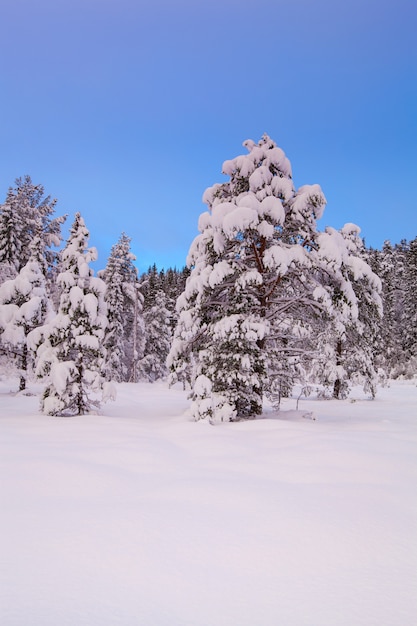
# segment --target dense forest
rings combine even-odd
[[[290,163],[281,149],[266,135],[257,143],[245,142],[247,153],[224,163],[223,170],[230,180],[207,189],[203,197],[208,209],[199,219],[199,235],[191,244],[186,268],[159,270],[155,265],[139,276],[126,232],[113,245],[105,268],[95,276],[90,264],[97,259],[97,250],[89,245],[89,232],[80,213],[74,216],[67,241],[63,243],[61,228],[68,216],[55,216],[56,204],[29,176],[15,180],[0,207],[0,375],[18,378],[20,392],[25,392],[28,380],[44,380],[41,409],[51,415],[83,414],[114,394],[114,382],[169,380],[189,388],[194,418],[228,422],[260,414],[265,396],[276,405],[298,385],[306,395],[314,387],[326,398],[346,398],[352,385],[362,384],[364,391],[374,398],[378,386],[395,377],[417,377],[417,239],[393,243],[386,241],[381,250],[367,248],[356,225],[349,223],[339,230],[328,227],[321,233],[316,226],[327,202],[318,184],[294,188]]]

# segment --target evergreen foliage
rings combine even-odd
[[[50,309],[46,286],[46,282],[43,269],[43,259],[40,253],[40,239],[36,236],[30,247],[31,255],[26,265],[22,268],[14,279],[7,280],[0,285],[0,349],[6,357],[9,364],[14,363],[20,378],[19,390],[23,391],[26,387],[27,375],[32,363],[32,355],[28,347],[28,336],[31,331],[43,324]]]
[[[417,367],[417,236],[409,244],[405,253],[406,263],[404,271],[404,304],[401,317],[402,327],[404,329],[403,340],[403,349],[407,361],[413,360]]]
[[[90,412],[93,407],[99,406],[99,400],[91,394],[102,389],[103,382],[102,371],[105,353],[103,342],[107,320],[106,316],[107,312],[104,300],[105,284],[100,278],[95,278],[88,264],[97,258],[96,248],[87,248],[89,233],[81,216],[77,213],[66,245],[61,256],[61,271],[57,279],[61,292],[58,313],[49,323],[31,333],[31,344],[37,347],[37,375],[48,380],[41,402],[42,411],[51,415],[80,415]]]
[[[262,412],[264,396],[278,406],[282,398],[288,396],[297,382],[305,390],[317,384],[326,395],[343,399],[357,383],[374,398],[378,379],[417,376],[417,238],[392,245],[388,240],[381,250],[366,249],[357,226],[348,223],[339,231],[329,227],[320,233],[316,221],[322,216],[326,201],[318,184],[294,188],[290,163],[281,149],[265,134],[259,143],[245,142],[248,153],[225,162],[222,169],[229,179],[208,189],[203,197],[209,209],[199,217],[199,234],[191,246],[186,268],[158,270],[155,264],[139,279],[128,237],[124,232],[112,249],[105,269],[95,279],[88,263],[96,258],[96,250],[87,247],[89,234],[81,216],[77,214],[60,261],[50,247],[60,245],[60,229],[65,217],[53,218],[55,203],[28,176],[17,180],[0,209],[0,360],[3,368],[18,374],[22,391],[37,356],[36,373],[48,381],[41,403],[44,412],[54,415],[82,414],[99,405],[97,393],[105,381],[130,382],[163,380],[170,370],[170,380],[191,388],[193,417],[217,422],[251,418]]]
[[[147,303],[143,316],[144,320],[145,338],[144,355],[139,364],[140,378],[144,379],[150,382],[165,378],[168,373],[166,365],[166,361],[170,348],[172,336],[170,321],[171,317],[170,312],[167,307],[167,298],[164,292],[159,289],[154,292]]]
[[[347,238],[329,227],[324,233],[317,232],[317,221],[322,215],[326,201],[319,185],[306,185],[296,190],[293,184],[290,163],[281,149],[266,134],[257,145],[250,140],[244,143],[249,153],[224,163],[222,172],[230,176],[230,181],[208,189],[203,197],[210,210],[199,217],[200,234],[191,245],[188,261],[191,272],[177,306],[179,319],[169,357],[172,381],[181,380],[193,386],[194,412],[196,419],[207,416],[211,419],[232,420],[253,416],[261,411],[264,392],[279,397],[290,390],[307,357],[311,359],[311,344],[307,341],[319,316],[346,323],[357,318],[357,297],[344,267],[350,268],[353,274],[376,285],[377,279],[364,261],[358,258]],[[346,304],[337,312],[337,300]]]
[[[380,327],[380,343],[377,354],[380,367],[384,369],[387,378],[396,378],[400,377],[411,378],[417,376],[417,371],[416,298],[417,289],[416,256],[416,239],[409,242],[404,240],[397,244],[393,245],[389,241],[385,242],[381,250],[368,250],[370,262],[382,281],[382,298],[384,315]]]
[[[340,288],[340,284],[336,283],[332,285],[333,303],[331,315],[324,319],[317,331],[319,342],[318,357],[313,364],[313,371],[316,380],[326,386],[331,386],[334,399],[347,397],[352,384],[362,384],[365,391],[375,398],[378,379],[378,367],[377,358],[380,345],[380,327],[382,315],[381,282],[366,261],[367,257],[362,240],[359,235],[360,229],[351,223],[339,231],[344,243],[337,248],[346,254],[340,265],[340,275],[345,282],[344,292]],[[350,291],[349,298],[345,296]]]
[[[15,180],[15,187],[9,188],[5,202],[0,207],[0,282],[17,274],[28,261],[30,254],[30,245],[35,236],[39,237],[39,245],[43,251],[43,256],[46,263],[45,269],[52,270],[57,259],[57,252],[52,250],[52,246],[58,247],[62,241],[61,232],[61,227],[67,216],[52,217],[55,211],[56,200],[51,200],[50,196],[44,196],[44,186],[33,184],[30,176],[26,176]]]
[[[106,268],[100,275],[106,284],[106,296],[108,322],[104,342],[106,350],[105,375],[107,380],[112,380],[119,382],[136,380],[138,363],[143,354],[143,336],[142,297],[140,293],[136,267],[134,265],[135,256],[130,251],[130,238],[123,232],[117,243],[112,247]]]

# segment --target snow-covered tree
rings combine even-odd
[[[19,265],[18,256],[21,252],[20,238],[20,226],[18,217],[15,213],[11,204],[7,202],[0,207],[0,283],[6,280],[13,278],[17,275]]]
[[[41,406],[43,412],[52,415],[65,415],[84,414],[90,411],[92,407],[99,405],[99,401],[92,396],[90,392],[97,392],[102,388],[103,380],[102,373],[105,353],[103,345],[107,311],[104,299],[105,285],[101,279],[94,276],[88,264],[97,258],[96,248],[88,248],[89,233],[81,216],[77,213],[66,245],[61,255],[61,270],[57,280],[61,293],[58,313],[49,323],[31,333],[30,340],[32,346],[37,346],[38,361],[36,370],[39,377],[47,377],[48,381],[42,397]]]
[[[204,407],[212,406],[221,419],[237,419],[261,412],[266,370],[271,377],[274,369],[273,361],[267,358],[269,349],[281,342],[285,320],[298,306],[298,300],[306,295],[304,272],[310,266],[311,235],[314,231],[309,224],[321,215],[325,201],[319,186],[303,187],[296,193],[292,180],[290,163],[281,149],[266,135],[257,145],[250,141],[244,143],[250,153],[224,163],[223,172],[230,176],[230,181],[208,189],[203,197],[210,210],[200,216],[199,225],[200,234],[191,246],[188,263],[192,270],[184,293],[178,300],[179,321],[169,360],[175,378],[198,382],[194,408],[196,417],[208,414]],[[203,376],[203,388],[210,398],[202,397],[198,376]],[[310,303],[313,308],[320,306],[311,296]]]
[[[47,264],[46,267],[51,269],[56,261],[57,253],[52,250],[52,246],[59,246],[61,242],[61,226],[67,216],[52,218],[55,211],[56,200],[44,196],[44,189],[42,185],[35,185],[29,176],[15,180],[15,187],[10,187],[4,204],[0,206],[0,282],[3,277],[7,278],[17,274],[28,261],[30,254],[30,245],[35,236],[39,236],[42,250]]]
[[[366,255],[359,227],[353,224],[347,224],[338,232],[327,228],[325,233],[320,234],[317,240],[322,254],[326,253],[331,268],[337,255],[337,273],[329,272],[324,276],[324,286],[328,287],[328,293],[332,300],[330,312],[325,314],[316,330],[316,337],[319,349],[313,364],[313,371],[319,382],[332,387],[333,398],[345,398],[352,384],[362,384],[365,391],[375,397],[378,378],[377,361],[380,339],[380,326],[382,314],[381,282],[365,259]],[[330,232],[332,236],[332,245],[329,249],[327,238]],[[338,238],[337,246],[332,248]]]
[[[196,419],[207,418],[211,421],[231,421],[254,416],[262,412],[262,396],[265,379],[265,356],[260,346],[265,333],[265,326],[256,315],[248,315],[239,313],[226,316],[211,324],[207,330],[206,346],[199,354],[198,376],[194,382],[192,411]]]
[[[355,306],[356,298],[352,286],[343,273],[343,262],[348,253],[348,244],[333,228],[320,235],[317,229],[317,220],[322,216],[326,201],[319,185],[305,185],[296,190],[293,183],[290,164],[284,153],[266,134],[258,144],[248,141],[244,143],[249,153],[223,163],[223,172],[230,177],[230,181],[210,187],[202,197],[210,210],[200,216],[199,225],[200,234],[192,244],[188,259],[191,274],[177,304],[179,318],[169,358],[172,379],[190,383],[193,388],[195,418],[208,416],[212,419],[232,420],[257,414],[261,411],[264,392],[276,397],[288,392],[296,378],[304,371],[303,360],[311,357],[311,345],[307,341],[315,326],[315,320],[327,313],[331,317],[335,304],[334,292],[339,292],[350,306]]]
[[[145,339],[145,333],[143,315],[143,297],[140,292],[139,283],[135,282],[133,307],[127,316],[127,324],[126,329],[127,337],[130,337],[130,341],[127,342],[127,357],[129,365],[129,370],[128,381],[135,383],[139,381],[141,372],[140,363],[144,353]]]
[[[158,271],[156,264],[154,264],[148,268],[147,272],[143,274],[140,278],[140,289],[143,296],[143,309],[149,308],[155,304],[155,298],[158,291],[162,289],[163,277],[165,273],[161,272],[162,277]]]
[[[141,276],[140,283],[140,288],[144,298],[144,310],[154,305],[155,296],[158,291],[162,291],[165,295],[165,305],[170,314],[170,322],[171,332],[173,332],[178,319],[176,308],[176,302],[181,293],[184,291],[186,280],[190,273],[189,268],[185,267],[181,270],[174,268],[162,269],[159,272],[155,264],[149,268],[148,271]]]
[[[27,373],[32,361],[32,356],[28,348],[28,336],[30,332],[44,323],[50,308],[46,287],[46,282],[44,274],[43,259],[39,252],[41,247],[39,238],[35,237],[30,247],[31,256],[26,264],[14,279],[7,280],[0,285],[0,350],[5,357],[9,368],[14,363],[20,378],[19,391],[26,389]]]
[[[406,357],[404,353],[403,330],[403,319],[405,284],[405,273],[407,246],[406,242],[392,246],[389,241],[385,241],[381,251],[372,255],[375,270],[382,282],[382,295],[384,315],[381,326],[381,347],[380,354],[381,364],[386,371],[388,377],[397,377],[405,372]]]
[[[404,281],[404,304],[402,312],[401,319],[403,330],[403,348],[405,355],[407,361],[413,360],[414,365],[413,370],[413,375],[417,375],[417,236],[409,243],[405,258]]]
[[[145,339],[144,356],[139,362],[139,367],[140,377],[152,382],[166,377],[168,373],[166,365],[167,356],[170,349],[172,335],[170,321],[171,317],[170,312],[167,307],[167,298],[165,294],[162,290],[157,290],[144,308],[143,316],[144,324],[144,335]]]
[[[107,353],[105,367],[106,379],[118,382],[127,381],[136,381],[138,376],[138,363],[143,356],[144,338],[142,307],[142,296],[139,289],[137,270],[133,262],[136,258],[130,249],[131,239],[123,232],[117,243],[112,247],[106,268],[100,274],[106,285],[106,299],[108,314],[108,323],[105,335],[104,344]]]

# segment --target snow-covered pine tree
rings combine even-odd
[[[148,268],[147,272],[141,275],[140,280],[140,289],[143,296],[143,309],[149,308],[154,306],[156,293],[160,290],[163,282],[163,277],[164,275],[162,271],[162,277],[160,277],[156,264],[154,264]]]
[[[184,291],[186,280],[190,273],[189,268],[185,267],[181,270],[174,268],[169,268],[165,271],[162,270],[159,275],[160,279],[160,287],[164,292],[166,296],[166,305],[170,313],[171,332],[173,333],[178,320],[178,317],[176,309],[176,303],[179,296]]]
[[[406,373],[407,377],[417,376],[417,237],[410,241],[405,256],[404,281],[404,303],[401,318],[403,333],[403,349],[407,366]]]
[[[207,328],[206,345],[199,353],[198,376],[194,383],[192,411],[196,419],[207,418],[211,421],[233,421],[237,419],[250,418],[262,412],[262,397],[265,381],[265,356],[261,344],[266,332],[266,323],[256,315],[251,315],[248,310],[241,309],[239,313],[226,314],[217,321],[213,320]]]
[[[105,297],[107,305],[108,324],[105,335],[104,344],[106,351],[105,375],[107,380],[113,380],[117,382],[137,381],[138,373],[138,364],[143,355],[144,334],[142,310],[142,296],[139,289],[137,270],[133,262],[136,258],[130,249],[131,239],[123,232],[118,241],[113,247],[105,269],[100,274],[106,285],[106,293]]]
[[[88,264],[97,258],[96,248],[88,248],[89,233],[81,216],[77,213],[65,247],[61,254],[61,271],[57,279],[61,294],[58,312],[51,322],[30,334],[31,346],[37,346],[37,374],[41,377],[48,377],[48,382],[41,399],[41,407],[44,412],[51,415],[70,415],[87,413],[94,407],[99,406],[99,400],[93,398],[90,392],[97,392],[102,388],[103,380],[102,373],[105,352],[103,346],[107,309],[104,299],[105,285],[101,279],[94,276]]]
[[[164,378],[168,375],[166,361],[170,348],[172,336],[170,321],[171,315],[167,307],[167,298],[165,294],[161,289],[154,292],[148,291],[149,300],[144,302],[143,318],[144,322],[145,339],[144,356],[138,363],[140,377],[151,382]]]
[[[315,319],[327,312],[330,317],[334,307],[334,289],[353,307],[356,299],[352,286],[343,273],[343,262],[347,244],[334,228],[319,237],[317,221],[322,215],[326,202],[319,185],[305,185],[296,190],[293,183],[290,164],[284,153],[266,134],[258,144],[248,141],[244,143],[249,153],[223,163],[223,172],[231,177],[229,181],[209,188],[203,197],[210,210],[200,216],[199,225],[200,234],[192,244],[188,259],[191,274],[177,304],[179,318],[169,358],[171,381],[180,380],[192,383],[194,401],[193,408],[196,419],[207,416],[212,419],[235,420],[261,412],[263,393],[269,393],[275,398],[289,391],[297,377],[304,372],[303,361],[313,358],[307,339],[311,335]],[[246,398],[241,405],[237,398]]]
[[[29,259],[30,253],[30,244],[36,235],[40,237],[40,243],[46,262],[46,267],[52,270],[57,258],[57,252],[52,250],[52,246],[59,246],[62,240],[61,233],[61,226],[67,216],[51,218],[55,211],[56,200],[44,196],[44,187],[40,185],[34,185],[30,177],[26,176],[15,180],[15,187],[9,188],[5,202],[0,207],[0,282],[3,276],[10,277],[19,272]]]
[[[313,374],[318,382],[331,387],[333,398],[342,398],[346,397],[352,384],[362,384],[365,391],[375,397],[378,377],[377,370],[378,351],[380,347],[380,327],[382,314],[381,281],[365,260],[366,254],[358,226],[348,223],[338,232],[330,228],[317,236],[319,254],[328,260],[327,270],[322,276],[323,285],[327,291],[327,296],[332,299],[332,307],[324,315],[316,332],[318,348],[316,356],[313,361]]]
[[[384,315],[381,326],[382,358],[382,364],[389,378],[395,378],[405,373],[405,358],[403,344],[403,318],[405,283],[405,270],[407,246],[406,242],[392,246],[389,241],[385,241],[379,255],[379,263],[378,274],[382,283],[382,295]]]
[[[298,328],[303,321],[302,310],[320,310],[324,305],[313,297],[314,276],[311,270],[317,219],[321,216],[326,201],[318,185],[305,186],[296,191],[293,184],[290,163],[281,149],[266,135],[256,144],[250,140],[244,144],[250,153],[224,163],[223,172],[230,176],[230,181],[208,189],[203,197],[210,211],[200,216],[199,229],[201,233],[191,246],[188,261],[191,271],[185,290],[178,302],[179,319],[169,359],[173,380],[189,380],[194,387],[194,411],[196,418],[208,416],[225,420],[253,416],[261,411],[266,375],[269,389],[274,386],[276,371],[282,376],[285,369],[274,364],[278,353],[289,355],[295,348],[290,342],[294,333],[298,337]]]
[[[155,295],[159,290],[163,291],[165,295],[165,305],[170,314],[171,335],[175,328],[178,318],[176,310],[176,302],[178,298],[184,290],[186,281],[190,273],[189,268],[185,267],[181,270],[174,268],[163,269],[159,271],[154,263],[141,277],[140,280],[140,288],[144,298],[144,310],[151,306],[153,306]]]
[[[20,238],[20,230],[21,228],[18,217],[15,213],[11,204],[7,202],[0,207],[0,283],[13,278],[17,275],[19,266],[18,257],[21,251]]]
[[[10,373],[10,367],[15,366],[20,379],[19,391],[23,391],[26,387],[28,370],[32,363],[32,355],[28,347],[28,336],[31,331],[42,325],[51,309],[47,294],[43,253],[40,237],[35,237],[30,246],[30,258],[14,279],[7,280],[0,285],[0,350],[5,358]]]

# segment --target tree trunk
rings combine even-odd
[[[20,376],[19,391],[24,391],[26,388],[26,379],[27,365],[28,351],[26,343],[23,347],[22,351],[21,362],[21,370],[22,372]]]
[[[336,346],[336,366],[340,366],[342,362],[342,343],[341,339],[338,339]],[[333,394],[333,398],[338,399],[340,398],[340,394],[342,382],[340,378],[337,378],[334,383]]]
[[[83,370],[82,357],[80,354],[77,361],[77,372],[76,381],[78,385],[78,390],[75,403],[77,408],[77,415],[84,415],[86,411],[86,408],[83,397],[83,390],[82,386],[83,380]]]

